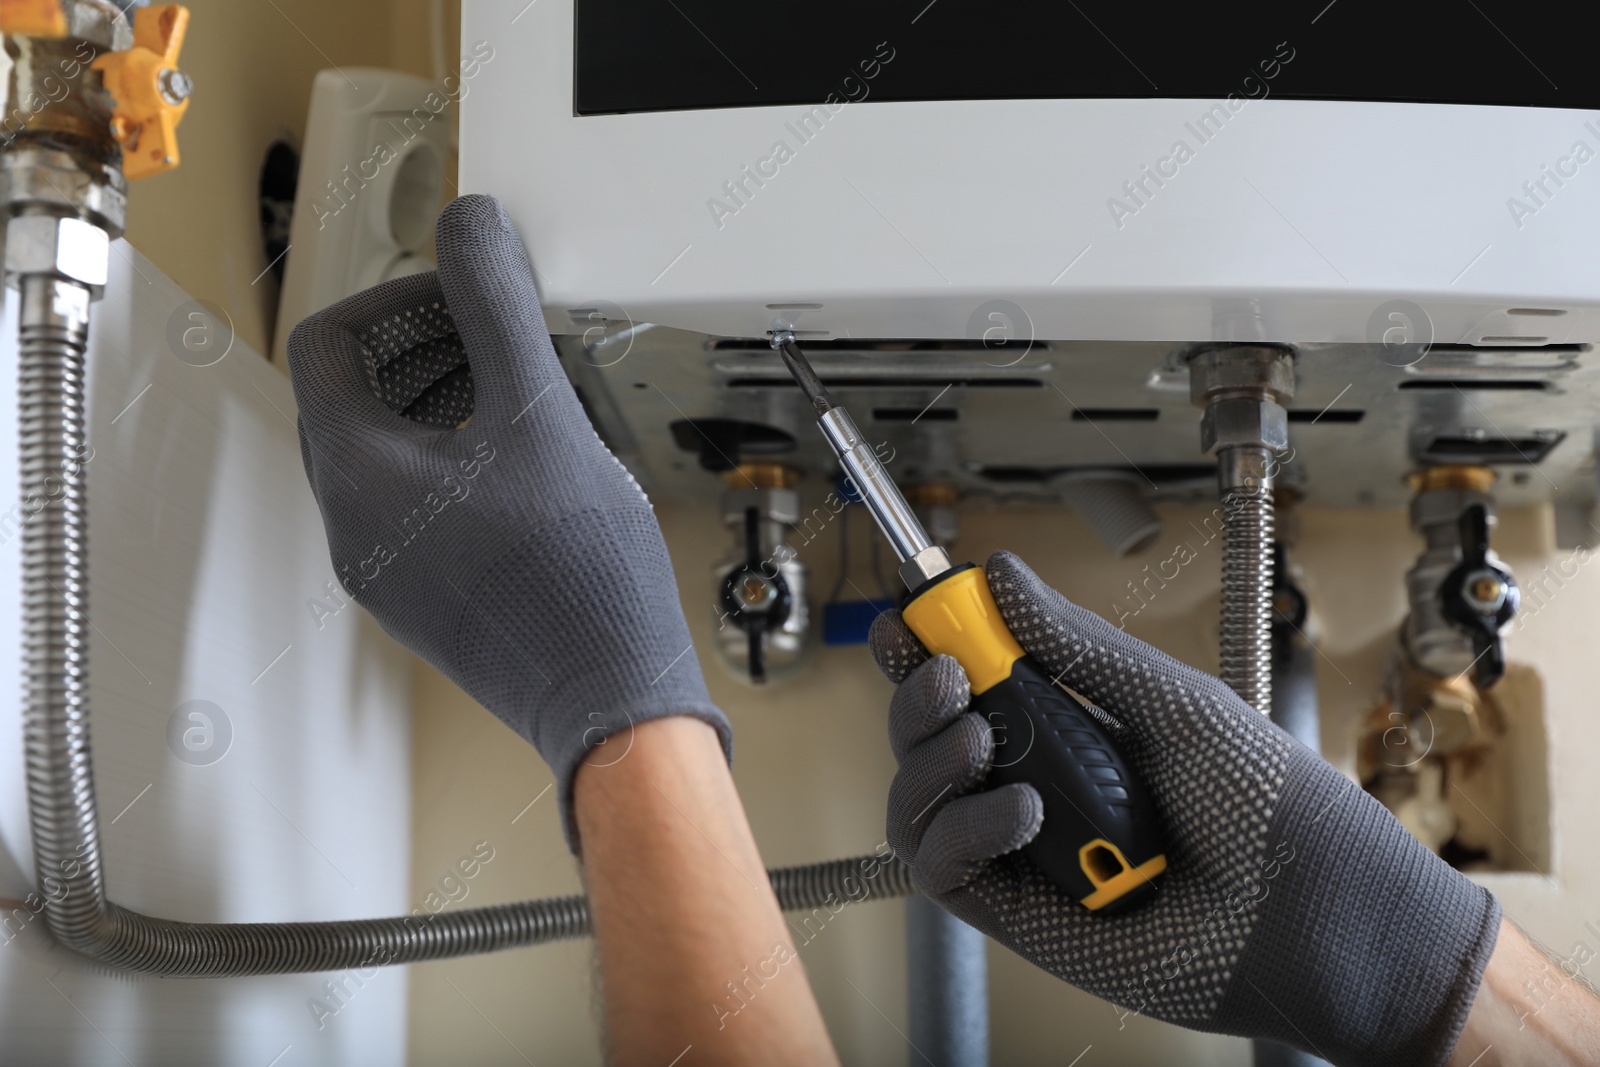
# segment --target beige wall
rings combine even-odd
[[[731,680],[710,657],[709,567],[724,550],[726,536],[711,513],[664,506],[661,515],[706,676],[737,732],[735,776],[768,865],[799,863],[868,851],[882,839],[882,813],[893,764],[883,735],[889,689],[860,648],[824,649],[801,677],[759,693]],[[472,904],[578,891],[548,793],[514,824],[512,820],[552,779],[533,751],[427,668],[419,668],[415,714],[416,892],[477,834],[495,841],[498,857],[481,878]],[[1540,670],[1547,684],[1557,798],[1557,877],[1486,876],[1517,919],[1564,952],[1600,912],[1600,850],[1580,826],[1600,798],[1584,754],[1600,752],[1600,722],[1591,713],[1589,652],[1583,635],[1600,615],[1600,568],[1584,571],[1512,640],[1511,656]],[[565,945],[412,968],[412,1063],[429,1065],[470,1049],[483,1063],[600,1063],[590,1003],[589,946]],[[1320,629],[1319,688],[1325,708],[1324,745],[1333,761],[1350,768],[1357,720],[1378,690],[1383,664],[1404,609],[1401,575],[1418,549],[1401,512],[1312,512],[1303,515],[1299,551]],[[1248,1053],[1242,1041],[1191,1034],[1142,1019],[1120,1030],[1113,1010],[991,946],[994,1064],[1064,1063],[1092,1043],[1094,1064],[1246,1064]],[[893,1064],[906,1058],[902,914],[898,902],[847,908],[802,954],[836,1042],[847,1064]],[[1073,517],[1058,512],[965,513],[961,554],[980,559],[1001,546],[1018,551],[1060,588],[1107,616],[1144,565],[1166,557],[1181,537],[1198,546],[1199,510],[1166,510],[1165,537],[1139,558],[1115,561]],[[1198,667],[1215,669],[1218,550],[1214,541],[1129,624],[1129,630]],[[1527,575],[1556,557],[1546,511],[1507,514],[1496,537],[1508,562]],[[816,591],[831,587],[835,572],[831,537],[804,549]]]
[[[193,14],[181,64],[195,80],[194,98],[178,131],[182,163],[178,170],[132,183],[127,238],[185,290],[228,310],[238,336],[260,353],[269,352],[277,286],[265,269],[258,213],[258,181],[266,149],[274,140],[287,135],[297,146],[303,133],[313,75],[331,66],[383,66],[427,76],[431,73],[430,0],[249,0],[187,0]],[[446,5],[447,59],[454,56],[459,0],[440,0]]]

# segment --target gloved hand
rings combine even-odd
[[[715,726],[731,759],[730,724],[708,696],[680,605],[672,566],[651,506],[632,477],[599,440],[558,362],[544,321],[525,247],[504,209],[491,197],[466,195],[445,208],[437,229],[438,272],[388,282],[318,312],[295,328],[288,345],[305,468],[324,520],[335,570],[346,591],[392,634],[537,747],[555,772],[570,846],[578,847],[571,807],[573,777],[585,754],[614,732],[658,717],[688,714]],[[596,764],[621,758],[609,746]]]
[[[1501,911],[1495,898],[1428,851],[1373,798],[1237,697],[1220,680],[1183,665],[1063,598],[1010,553],[997,553],[985,569],[1000,611],[1021,646],[1067,686],[1116,719],[1107,725],[1143,777],[1162,816],[1170,866],[1157,896],[1142,908],[1110,917],[1091,913],[1052,885],[1019,850],[1038,832],[1043,816],[1039,796],[1029,784],[982,789],[995,746],[986,722],[967,709],[968,680],[953,658],[928,656],[895,611],[879,616],[869,638],[878,666],[899,685],[890,709],[890,740],[900,766],[889,795],[888,843],[912,868],[916,885],[946,909],[1043,969],[1122,1008],[1198,1030],[1274,1039],[1342,1064],[1443,1065],[1463,1024],[1496,940]]]

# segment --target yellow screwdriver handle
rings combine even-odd
[[[1023,852],[1052,880],[1090,910],[1106,913],[1132,908],[1152,896],[1167,865],[1158,812],[1133,767],[1098,720],[1027,655],[1005,624],[983,571],[968,564],[952,570],[916,592],[903,611],[904,619],[930,653],[952,655],[967,673],[973,694],[970,709],[986,717],[995,736],[995,753],[987,781],[990,787],[1025,781],[1037,791],[1046,811],[1041,830]]]

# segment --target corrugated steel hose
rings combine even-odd
[[[1222,462],[1237,464],[1254,474],[1251,485],[1231,485],[1222,496],[1223,526],[1220,643],[1220,678],[1253,707],[1266,713],[1272,706],[1273,545],[1275,534],[1275,508],[1271,473],[1274,458],[1267,449],[1225,449]],[[1251,452],[1250,460],[1241,464],[1236,453]]]
[[[1280,466],[1289,460],[1287,403],[1295,394],[1294,351],[1288,346],[1255,342],[1202,344],[1187,356],[1191,401],[1204,409],[1201,426],[1202,449],[1217,455],[1223,526],[1219,677],[1244,700],[1265,715],[1272,709],[1272,629],[1274,588],[1275,488]]]
[[[452,957],[581,937],[591,932],[586,898],[571,896],[427,915],[330,922],[235,924],[190,923],[145,916],[106,900],[91,750],[87,677],[88,658],[87,489],[82,457],[86,438],[84,397],[90,292],[79,285],[42,275],[20,277],[19,414],[22,499],[50,501],[23,529],[26,694],[25,757],[36,874],[50,932],[61,944],[109,965],[165,977],[220,977],[363,968]],[[768,871],[779,904],[788,911],[913,894],[909,868],[892,856],[845,859]]]

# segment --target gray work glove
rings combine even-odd
[[[632,477],[599,440],[558,362],[544,320],[524,244],[499,202],[488,196],[465,196],[446,207],[437,226],[438,273],[400,278],[339,302],[301,322],[287,344],[305,467],[325,522],[334,568],[343,586],[387,630],[537,747],[556,775],[570,846],[578,845],[571,810],[572,783],[579,761],[614,732],[661,716],[690,715],[713,725],[731,759],[730,724],[707,693],[682,612],[673,571],[652,507]],[[599,765],[622,757],[609,746],[588,759]]]
[[[1501,908],[1495,899],[1427,850],[1369,795],[1210,677],[1135,639],[1049,589],[1017,557],[999,552],[985,568],[1001,614],[1023,648],[1066,685],[1116,720],[1108,726],[1146,782],[1163,819],[1170,867],[1157,896],[1140,909],[1114,916],[1093,915],[1050,883],[1018,849],[1035,836],[1043,819],[1041,800],[1029,784],[982,790],[994,745],[986,722],[967,710],[969,683],[954,659],[928,656],[895,611],[883,614],[872,627],[871,648],[880,668],[899,685],[890,709],[890,740],[900,767],[889,794],[888,842],[912,868],[916,884],[947,910],[1048,972],[1126,1009],[1198,1030],[1268,1038],[1318,1054],[1335,1065],[1443,1065],[1455,1043],[1496,940]]]

